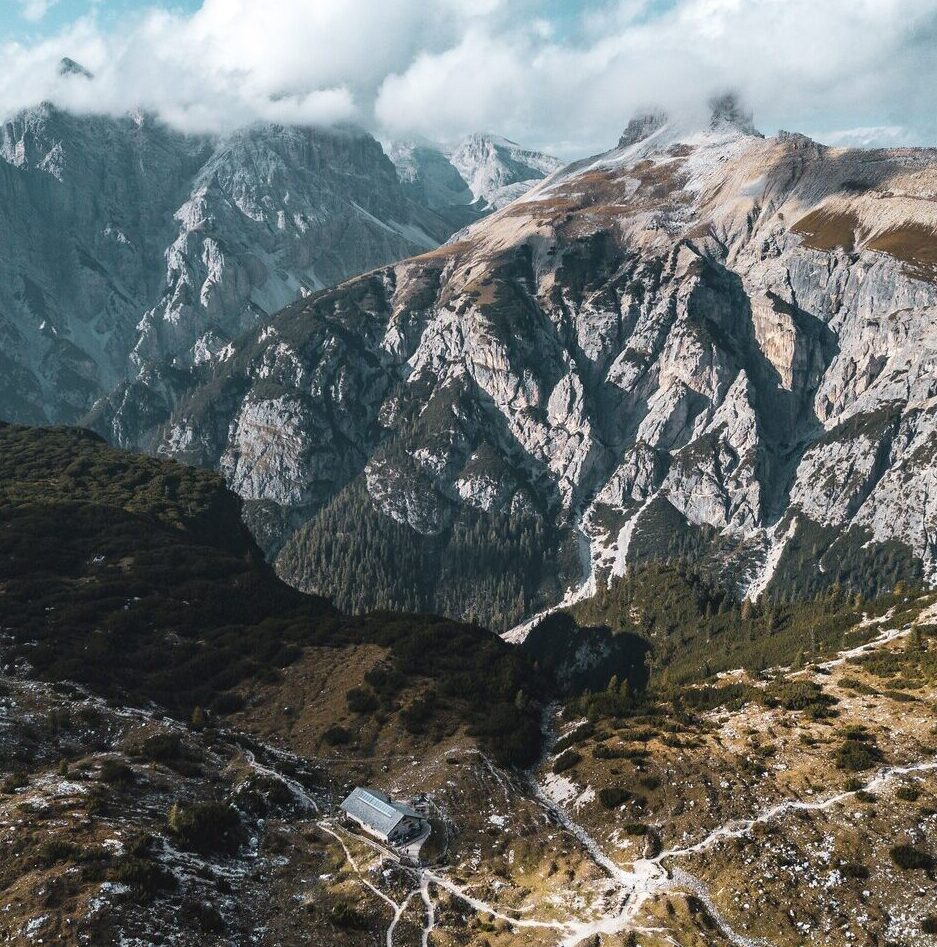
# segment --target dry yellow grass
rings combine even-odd
[[[840,248],[852,253],[856,248],[859,219],[853,212],[837,212],[821,207],[802,218],[791,228],[793,232],[801,236],[805,246],[819,251],[830,252]]]
[[[932,229],[918,224],[910,224],[887,232],[867,243],[867,249],[883,252],[905,263],[910,275],[932,281],[937,281],[937,236]]]

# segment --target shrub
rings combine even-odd
[[[339,901],[332,906],[329,911],[329,918],[335,926],[346,929],[367,931],[371,929],[371,922],[365,915],[354,906],[344,901]]]
[[[649,790],[653,791],[659,788],[661,784],[661,780],[655,775],[646,775],[640,779],[640,784]]]
[[[846,738],[837,750],[835,758],[836,766],[845,771],[858,772],[870,769],[874,765],[882,760],[881,751],[872,743]]]
[[[352,713],[361,714],[366,714],[371,713],[377,709],[379,705],[378,699],[372,691],[361,688],[352,688],[347,692],[346,697],[348,708]]]
[[[407,731],[414,734],[419,734],[423,733],[426,725],[434,716],[437,703],[436,694],[431,691],[421,697],[414,699],[409,705],[400,711],[400,719]]]
[[[137,895],[152,896],[160,892],[173,890],[177,884],[175,876],[168,870],[161,865],[149,859],[135,855],[129,855],[120,859],[113,871],[112,876],[114,881],[129,886]]]
[[[839,866],[839,871],[844,877],[856,879],[867,879],[870,875],[869,869],[863,864],[852,862],[845,862]]]
[[[215,697],[212,703],[212,709],[216,715],[224,715],[234,713],[243,709],[246,705],[246,700],[243,695],[235,692],[224,692]]]
[[[621,825],[621,829],[625,834],[638,837],[647,835],[649,831],[649,827],[647,824],[639,822],[626,822]]]
[[[339,725],[332,725],[323,733],[322,738],[325,743],[330,746],[347,745],[351,739],[351,734],[346,728]]]
[[[598,799],[602,806],[607,809],[613,809],[617,808],[627,801],[632,795],[630,792],[622,787],[612,786],[602,788],[598,793]]]
[[[572,749],[567,749],[560,754],[554,761],[552,769],[555,774],[559,774],[576,766],[582,759],[581,754]]]
[[[618,746],[614,747],[610,747],[606,744],[600,743],[593,747],[592,755],[596,759],[611,760],[627,758],[629,752],[626,748]]]
[[[926,934],[937,934],[937,915],[928,915],[922,920],[921,927],[922,932]]]
[[[912,802],[916,801],[920,797],[920,792],[916,787],[908,785],[903,785],[897,788],[895,795],[898,799],[903,801]]]
[[[869,732],[865,726],[856,724],[845,727],[843,733],[845,738],[860,741],[873,741],[874,737]]]
[[[554,745],[553,749],[554,753],[560,753],[564,750],[581,744],[595,734],[595,727],[593,723],[587,722],[575,728],[568,734],[558,739]],[[596,755],[600,745],[598,744],[593,754]]]
[[[892,847],[890,851],[890,855],[895,865],[904,870],[913,870],[918,869],[931,870],[934,865],[934,860],[931,855],[910,845],[905,844]]]
[[[0,793],[9,794],[13,794],[25,788],[29,785],[29,778],[25,773],[17,772],[5,777],[0,784]]]
[[[822,688],[812,681],[797,679],[777,681],[768,686],[764,692],[764,702],[769,706],[780,706],[789,711],[805,711],[812,717],[830,716],[830,706],[835,703],[835,699],[823,693]]]
[[[170,763],[179,759],[183,754],[180,735],[172,733],[159,733],[144,739],[140,752],[143,757],[153,762],[162,763]]]
[[[143,857],[150,854],[155,844],[156,840],[155,836],[147,832],[140,831],[135,833],[128,839],[125,847],[127,852],[131,855],[138,857]]]
[[[184,847],[194,851],[205,853],[219,852],[224,853],[234,853],[240,845],[242,834],[241,820],[237,810],[227,803],[214,801],[184,806],[179,803],[174,803],[169,812],[167,820],[170,830]]]
[[[60,862],[75,860],[79,856],[80,850],[75,844],[63,839],[53,838],[45,841],[39,845],[36,851],[37,862],[44,867],[49,867]]]
[[[182,918],[188,922],[195,922],[204,933],[220,935],[225,933],[226,927],[223,917],[211,904],[190,898],[186,898],[182,905]]]
[[[128,787],[133,784],[135,780],[135,776],[133,770],[124,762],[113,758],[109,758],[104,760],[100,768],[99,777],[101,781],[111,785]]]

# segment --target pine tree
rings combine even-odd
[[[633,704],[633,696],[631,686],[629,681],[626,679],[622,681],[619,690],[619,699],[623,709],[628,710],[632,708]]]

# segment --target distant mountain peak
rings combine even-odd
[[[60,61],[58,67],[58,74],[61,76],[76,76],[88,79],[93,79],[94,75],[84,66],[69,57],[63,57]]]
[[[635,115],[629,122],[619,141],[618,146],[621,149],[630,147],[645,140],[669,122],[667,113],[659,109],[652,109]]]
[[[744,105],[737,93],[731,91],[713,97],[709,103],[711,111],[710,127],[713,131],[729,127],[734,128],[746,135],[763,137],[754,125],[753,112]]]

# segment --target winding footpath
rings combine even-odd
[[[757,826],[782,820],[797,812],[823,812],[848,802],[862,792],[879,793],[890,781],[917,774],[937,772],[937,759],[882,768],[861,787],[814,799],[790,799],[773,805],[748,819],[730,821],[706,833],[698,841],[637,858],[626,867],[615,861],[596,840],[549,791],[548,787],[532,779],[525,787],[509,780],[479,751],[484,767],[510,803],[513,794],[531,796],[557,825],[574,838],[587,858],[609,879],[609,888],[583,917],[562,920],[521,917],[482,899],[440,872],[401,865],[399,855],[373,840],[356,835],[346,837],[367,846],[383,860],[391,860],[413,878],[414,886],[399,903],[380,890],[365,875],[342,836],[345,830],[323,819],[316,824],[340,843],[348,862],[363,885],[394,912],[385,936],[385,947],[394,947],[398,924],[418,898],[424,911],[420,947],[431,947],[431,937],[437,922],[432,886],[447,893],[480,914],[503,922],[515,930],[542,930],[556,947],[577,947],[598,935],[613,935],[628,932],[653,934],[678,947],[679,943],[663,930],[642,925],[639,918],[647,902],[666,892],[692,894],[699,900],[724,938],[732,947],[771,947],[771,941],[750,937],[735,930],[721,912],[708,886],[674,862],[694,857],[727,841],[748,837]],[[854,654],[863,654],[910,632],[910,626],[888,630],[872,642],[841,654],[824,666],[829,667]],[[249,758],[252,768],[282,780],[302,798],[306,794],[301,786]],[[928,617],[937,616],[937,604],[928,613]],[[885,623],[888,615],[873,623]]]

